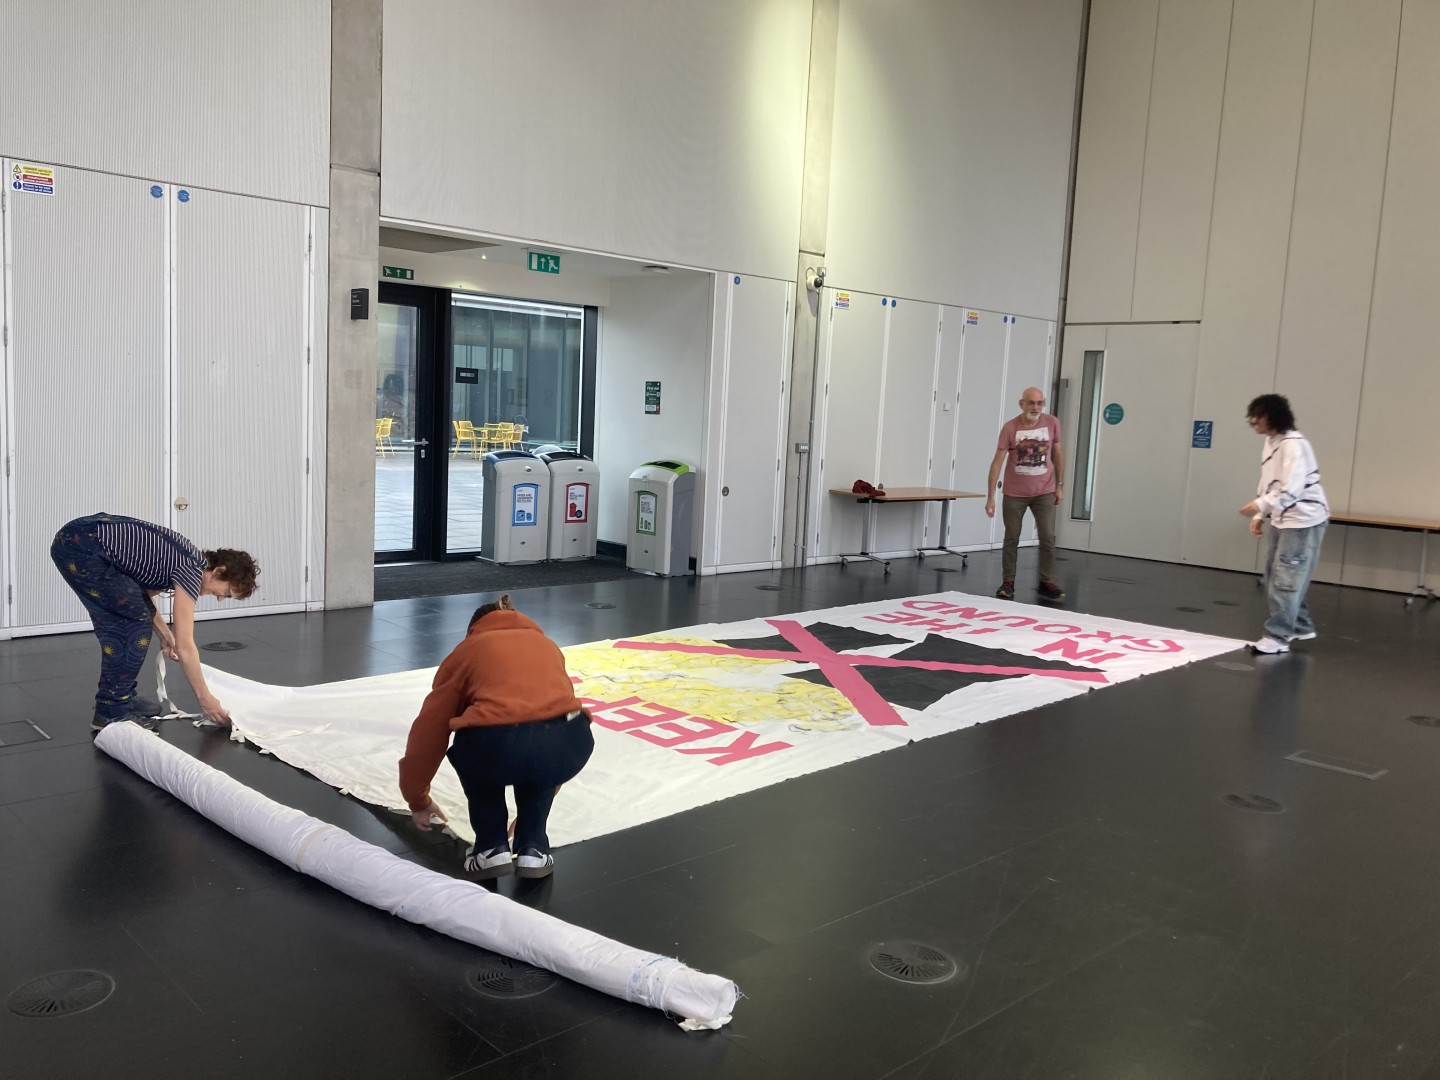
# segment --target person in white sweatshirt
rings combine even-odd
[[[1257,497],[1240,508],[1240,514],[1250,518],[1250,532],[1257,537],[1264,535],[1263,524],[1267,519],[1271,527],[1265,577],[1269,609],[1264,635],[1249,646],[1255,652],[1268,654],[1287,653],[1293,642],[1311,640],[1318,635],[1305,599],[1329,519],[1328,504],[1320,480],[1320,473],[1311,444],[1295,427],[1295,419],[1287,398],[1277,394],[1263,394],[1250,402],[1246,414],[1253,431],[1265,438],[1261,459],[1261,472]]]

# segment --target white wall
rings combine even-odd
[[[1433,181],[1440,166],[1440,6],[1378,0],[1094,0],[1079,156],[1068,319],[1103,326],[1067,326],[1067,351],[1108,327],[1133,322],[1199,321],[1192,418],[1216,423],[1212,448],[1190,450],[1182,484],[1184,528],[1165,558],[1239,569],[1254,568],[1259,552],[1235,510],[1254,492],[1260,445],[1241,420],[1248,400],[1273,389],[1290,397],[1301,429],[1314,443],[1332,509],[1433,518],[1440,516],[1440,479],[1428,464],[1440,455],[1440,433],[1432,424],[1406,425],[1403,454],[1396,454],[1396,412],[1440,394],[1430,313],[1440,289],[1440,216]],[[1419,536],[1334,528],[1328,537],[1319,577],[1381,588],[1410,588],[1419,562]]]
[[[610,305],[601,313],[597,371],[595,458],[602,474],[598,539],[625,544],[628,539],[628,475],[646,461],[661,459],[682,461],[697,471],[694,556],[699,556],[706,478],[702,470],[706,447],[707,378],[711,341],[712,275],[678,271],[670,275],[613,281]],[[645,414],[645,382],[661,381],[661,414]]]
[[[203,0],[148,0],[139,4],[84,0],[0,0],[0,69],[5,75],[0,97],[0,155],[320,206],[328,203],[330,71],[330,0],[249,0],[242,4]]]
[[[1053,319],[1057,310],[1082,6],[1080,0],[927,0],[900,4],[882,0],[841,0],[835,76],[835,100],[827,252],[830,284],[839,288]]]
[[[790,278],[798,238],[810,14],[808,0],[728,0],[724,3],[668,0],[559,1],[521,5],[506,0],[389,0],[385,2],[382,215],[666,263]]]

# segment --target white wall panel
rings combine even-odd
[[[102,0],[0,0],[0,71],[5,71],[5,91],[0,96],[0,153],[86,168],[317,205],[328,203],[330,68],[330,0],[248,0],[244,5],[207,0],[151,0],[138,4],[107,3]]]
[[[1162,0],[1156,29],[1137,240],[1134,258],[1134,285],[1131,318],[1136,321],[1198,320],[1201,314],[1212,199],[1233,0]]]
[[[150,182],[57,168],[53,196],[7,191],[10,371],[11,536],[14,595],[12,626],[40,626],[89,621],[83,608],[67,588],[48,557],[54,532],[70,518],[105,511],[164,522],[167,417],[165,199],[152,196]]]
[[[1401,5],[1399,0],[1317,0],[1279,344],[1275,389],[1291,398],[1300,428],[1314,444],[1333,509],[1346,509],[1370,314],[1369,303],[1380,226]]]
[[[1253,569],[1257,555],[1254,539],[1232,527],[1237,508],[1254,492],[1259,448],[1242,419],[1250,398],[1273,388],[1311,29],[1312,0],[1246,0],[1235,7],[1223,111],[1193,417],[1215,421],[1212,449],[1191,456],[1183,560],[1236,569]]]
[[[893,299],[888,314],[879,454],[876,469],[877,481],[887,487],[922,487],[928,483],[940,307],[933,305]],[[877,550],[887,552],[903,552],[916,550],[924,539],[924,506],[894,506],[877,510]]]
[[[1410,2],[1404,6],[1383,210],[1349,507],[1357,512],[1435,516],[1440,513],[1440,473],[1433,465],[1440,457],[1440,433],[1432,422],[1404,422],[1428,411],[1440,397],[1440,365],[1435,362],[1434,312],[1440,292],[1440,200],[1436,196],[1436,178],[1440,176],[1440,131],[1436,103],[1440,101],[1440,4]]]
[[[311,285],[309,315],[311,401],[310,463],[308,474],[310,514],[308,565],[310,570],[306,591],[306,602],[316,605],[323,604],[325,576],[326,481],[327,471],[325,466],[328,389],[328,306],[329,240],[328,211],[316,208],[311,214],[313,244],[310,256],[310,279]]]
[[[850,498],[828,494],[829,488],[849,489],[858,478],[874,483],[877,478],[880,399],[888,307],[882,309],[880,296],[851,292],[848,308],[835,307],[837,291],[827,288],[821,292],[822,331],[826,334],[816,397],[818,444],[812,452],[819,457],[818,481],[811,481],[816,503],[811,515],[812,530],[818,538],[809,555],[827,556],[861,550],[863,543],[863,507]]]
[[[989,466],[995,454],[1000,426],[1018,411],[1018,406],[1005,400],[1005,357],[1009,326],[998,313],[972,309],[947,309],[946,321],[957,320],[963,327],[963,356],[960,370],[954,483],[957,490],[985,492]],[[952,509],[950,546],[965,548],[989,545],[997,539],[996,520],[984,515],[984,499],[959,500]],[[968,322],[973,312],[975,323]]]
[[[1071,244],[1067,320],[1088,322],[1125,321],[1131,316],[1152,71],[1159,0],[1094,0],[1091,8]]]
[[[931,406],[931,438],[930,453],[931,465],[927,486],[956,489],[954,477],[958,428],[958,399],[964,336],[964,310],[941,307],[939,315],[940,328],[937,338],[934,399]],[[927,505],[925,509],[925,538],[928,545],[947,546],[948,540],[940,531],[941,512],[939,506]]]
[[[811,9],[807,0],[734,0],[724,3],[623,0],[606,4],[571,0],[519,5],[503,0],[433,0],[424,4],[391,1],[384,5],[383,215],[705,268],[727,267],[784,280],[792,273],[798,236]]]
[[[1102,326],[1070,326],[1065,331],[1061,375],[1066,384],[1063,402],[1056,405],[1062,425],[1065,453],[1065,501],[1057,511],[1057,542],[1060,547],[1090,550],[1091,520],[1072,517],[1081,488],[1079,450],[1081,424],[1089,422],[1080,415],[1084,384],[1084,360],[1086,351],[1104,351],[1107,328]]]
[[[723,569],[778,564],[784,479],[780,468],[783,457],[783,420],[787,414],[786,381],[790,358],[790,303],[795,289],[792,282],[727,274],[718,287],[715,332],[718,347],[711,360],[711,479],[708,488],[706,566]]]
[[[610,305],[601,312],[596,397],[595,459],[602,475],[598,539],[624,544],[628,539],[628,475],[643,463],[658,459],[679,460],[698,470],[694,520],[697,541],[701,534],[708,479],[705,473],[707,377],[711,347],[713,277],[709,274],[679,273],[663,276],[617,280],[612,288]],[[644,413],[645,381],[661,380],[661,414]],[[691,550],[699,560],[698,545]]]
[[[1179,561],[1191,435],[1191,392],[1199,329],[1192,324],[1157,326],[1113,326],[1108,329],[1102,388],[1102,408],[1114,402],[1124,409],[1123,419],[1115,425],[1102,421],[1098,429],[1095,492],[1089,550],[1166,561]],[[1246,535],[1246,522],[1234,512],[1225,524]]]
[[[223,609],[303,604],[310,514],[305,477],[310,396],[306,350],[310,343],[308,308],[311,291],[307,245],[309,214],[306,207],[199,190],[177,189],[173,208],[174,250],[174,360],[175,376],[173,496],[189,505],[172,513],[173,527],[203,548],[234,547],[250,552],[263,567],[257,592],[245,602],[226,601]],[[216,608],[218,601],[202,597],[198,611]]]
[[[930,0],[901,4],[878,0],[843,0],[839,14],[827,253],[831,284],[878,294],[1052,316],[1057,303],[1082,5],[1078,0]]]

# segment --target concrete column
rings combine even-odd
[[[800,245],[797,262],[795,318],[791,372],[786,467],[785,511],[781,551],[784,566],[802,565],[812,454],[796,452],[797,444],[810,446],[815,404],[816,347],[820,324],[819,294],[807,290],[807,271],[824,266],[831,165],[839,0],[813,0],[801,214]]]
[[[327,610],[373,604],[375,489],[373,436],[377,357],[376,304],[377,300],[380,169],[382,0],[332,0],[331,147],[329,230],[328,392],[325,454],[326,530],[324,601]],[[350,293],[353,288],[370,289],[371,317],[365,321],[350,319]]]

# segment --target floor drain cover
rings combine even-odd
[[[1202,608],[1190,606],[1180,606],[1175,609],[1178,611],[1190,613],[1203,613],[1204,609]]]
[[[1213,602],[1218,606],[1236,607],[1240,606],[1239,602],[1227,600],[1217,600]]]
[[[1411,722],[1421,726],[1436,728],[1440,728],[1440,717],[1417,715],[1413,715],[1406,718]]]
[[[1232,661],[1217,661],[1215,666],[1223,670],[1232,671],[1253,671],[1255,665]]]
[[[951,567],[937,567],[933,568],[935,572],[946,573],[958,572],[959,568]]]
[[[616,605],[606,602],[590,602],[585,605],[589,608],[596,609],[613,609]]]
[[[756,589],[764,591],[779,591],[783,589],[783,586],[775,584],[763,584],[755,586]]]
[[[199,646],[207,651],[222,652],[227,652],[240,650],[246,647],[243,642],[233,641],[216,641]]]
[[[508,957],[496,956],[493,960],[471,971],[468,976],[469,985],[478,992],[490,997],[513,999],[531,997],[547,991],[559,981],[554,973]]]
[[[23,719],[18,721],[0,722],[0,747],[50,740],[50,736],[28,719]]]
[[[66,1016],[79,1013],[101,1004],[114,992],[115,984],[111,977],[101,972],[88,970],[53,973],[27,982],[12,992],[7,1000],[8,1010],[19,1016],[29,1018],[45,1018]]]
[[[893,942],[879,944],[870,951],[868,958],[873,969],[888,977],[908,984],[929,985],[944,982],[964,973],[963,966],[936,948],[915,942]]]
[[[1284,811],[1284,807],[1280,802],[1264,796],[1252,794],[1245,795],[1239,794],[1228,794],[1222,798],[1226,804],[1233,807],[1258,813],[1280,813]]]

